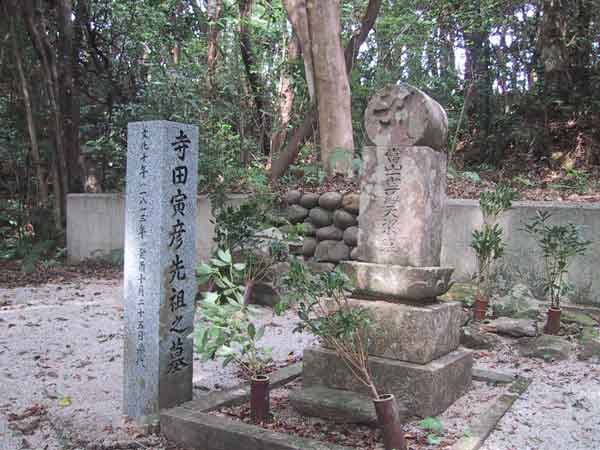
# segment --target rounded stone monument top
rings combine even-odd
[[[417,88],[405,83],[398,82],[394,85],[390,85],[377,92],[370,100],[365,113],[365,126],[367,134],[372,143],[378,146],[426,146],[438,151],[443,149],[447,144],[448,122],[446,113],[442,106],[426,94]]]

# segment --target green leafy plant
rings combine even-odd
[[[442,437],[444,433],[444,428],[442,422],[438,419],[434,417],[427,417],[419,422],[419,426],[430,433],[427,434],[427,440],[430,445],[438,445],[441,441]]]
[[[501,226],[497,222],[501,214],[512,206],[512,202],[516,197],[516,192],[508,186],[499,186],[495,191],[486,191],[481,193],[479,202],[483,217],[483,224],[481,228],[473,230],[472,235],[471,246],[476,253],[478,265],[477,282],[477,295],[486,298],[489,296],[489,283],[492,264],[503,256],[505,249],[505,244],[503,240],[503,231]]]
[[[375,400],[380,396],[374,383],[368,362],[369,329],[372,319],[368,310],[350,305],[347,295],[352,286],[349,277],[339,269],[332,272],[313,274],[306,265],[297,259],[292,259],[289,272],[281,280],[288,293],[288,298],[297,303],[299,322],[295,330],[297,332],[308,331],[322,339],[327,346],[333,349],[357,380],[369,389]]]
[[[550,187],[555,189],[567,191],[571,191],[575,192],[579,194],[585,194],[589,190],[590,182],[590,173],[580,170],[574,168],[566,169],[566,179],[562,182],[550,184]]]
[[[232,256],[229,250],[218,249],[215,256],[209,260],[209,262],[200,264],[197,269],[197,278],[200,284],[209,284],[209,291],[208,295],[218,304],[239,303],[244,304],[244,286],[241,284],[244,277],[244,271],[246,267],[244,263],[234,263]]]
[[[565,295],[568,290],[566,279],[569,264],[575,256],[583,255],[591,242],[583,238],[579,227],[572,223],[564,225],[549,225],[550,213],[543,211],[537,211],[535,217],[525,226],[525,230],[535,238],[542,252],[544,264],[544,291],[550,301],[552,308],[560,309],[560,299]]]
[[[258,343],[265,333],[265,326],[257,328],[254,322],[257,312],[252,305],[244,304],[240,294],[231,297],[227,303],[220,303],[218,294],[209,292],[200,304],[201,321],[197,326],[195,334],[197,350],[204,360],[213,359],[218,357],[223,358],[222,362],[224,367],[233,362],[237,363],[247,379],[263,374],[271,361],[271,348],[261,347]]]

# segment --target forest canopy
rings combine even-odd
[[[489,1],[299,0],[3,0],[0,25],[2,29],[0,117],[0,189],[7,198],[20,197],[25,203],[54,211],[56,226],[64,225],[66,193],[123,190],[127,122],[158,119],[198,124],[200,131],[200,189],[248,189],[271,181],[320,183],[326,175],[351,174],[365,139],[362,121],[368,99],[382,86],[401,80],[421,88],[447,109],[450,127],[448,150],[452,168],[501,167],[510,160],[525,171],[540,166],[587,175],[600,161],[600,6],[596,0]],[[325,156],[341,148],[349,156],[344,164],[331,166]]]

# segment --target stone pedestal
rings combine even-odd
[[[369,332],[369,355],[419,364],[426,364],[444,355],[457,349],[459,345],[462,316],[462,307],[459,303],[451,302],[437,302],[433,304],[420,306],[414,305],[389,303],[384,301],[375,301],[350,299],[350,305],[369,310],[376,325]]]
[[[407,409],[410,415],[416,415],[421,417],[434,416],[444,411],[465,392],[471,382],[472,354],[466,350],[456,350],[426,364],[417,364],[391,359],[372,356],[369,358],[371,370],[376,384],[382,392],[394,394],[399,403]],[[356,392],[360,394],[368,394],[368,389],[358,383],[343,361],[331,350],[320,348],[304,349],[303,364],[303,385],[308,388],[315,386],[324,386],[328,388]]]
[[[450,279],[453,269],[446,267],[416,267],[349,261],[340,262],[340,268],[353,280],[354,286],[353,295],[357,297],[364,297],[380,299],[390,302],[404,301],[418,303],[429,303],[435,301],[437,297],[446,293],[451,285]]]

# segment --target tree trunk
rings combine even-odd
[[[74,75],[73,64],[76,57],[74,42],[73,17],[72,0],[58,0],[59,11],[60,55],[60,71],[58,89],[59,107],[61,111],[63,123],[62,129],[64,145],[68,168],[68,192],[83,192],[84,176],[79,163],[80,150],[79,141],[80,110],[78,88],[74,82]]]
[[[56,207],[60,214],[61,220],[57,227],[61,230],[66,219],[66,195],[69,191],[69,174],[63,129],[64,123],[59,103],[59,79],[54,50],[50,44],[47,33],[44,31],[48,29],[42,10],[35,9],[33,0],[23,0],[21,4],[26,25],[35,50],[42,64],[45,86],[52,117],[55,146],[55,166],[53,170],[54,180],[54,187]]]
[[[280,78],[279,97],[279,104],[278,111],[279,115],[274,132],[272,136],[271,145],[271,161],[280,151],[287,138],[288,128],[290,122],[295,95],[292,83],[292,76],[290,68],[298,59],[300,50],[300,45],[297,37],[294,33],[289,39],[287,50],[287,60],[288,66],[282,70]]]
[[[314,107],[310,107],[305,114],[304,118],[292,133],[286,146],[277,159],[272,162],[270,177],[273,181],[283,175],[295,160],[300,150],[300,146],[312,136],[317,120],[317,113]],[[345,52],[346,58],[350,54],[352,57],[351,64],[346,64],[347,74],[351,71],[357,56],[357,51],[366,39],[375,22],[381,6],[382,0],[370,0],[363,18],[359,32],[354,35],[346,46]],[[289,7],[292,2],[296,5],[304,2],[301,0],[283,0],[290,15]],[[301,45],[303,52],[306,47],[302,46],[302,39],[300,39]],[[290,21],[294,27],[294,22],[290,16]]]
[[[38,188],[36,198],[37,206],[46,207],[48,202],[48,188],[47,177],[41,160],[37,135],[37,129],[33,115],[30,85],[23,68],[22,57],[20,49],[20,45],[17,40],[17,36],[14,21],[17,16],[15,9],[11,3],[10,13],[8,3],[3,4],[6,17],[9,17],[10,36],[15,62],[21,85],[25,110],[28,132],[30,139],[30,151],[31,161],[35,171]]]
[[[327,174],[331,176],[339,174],[346,176],[351,175],[352,161],[354,146],[352,127],[351,102],[351,94],[341,42],[340,0],[330,0],[326,2],[318,2],[314,0],[308,0],[307,7],[314,73],[319,125],[321,161]]]
[[[567,16],[565,8],[566,0],[544,0],[542,4],[542,14],[539,26],[537,47],[543,69],[544,91],[548,98],[568,101],[572,86],[572,81],[568,68],[568,55],[566,45]]]
[[[208,15],[208,39],[207,62],[207,85],[206,83],[209,98],[214,98],[216,87],[215,78],[214,80],[217,63],[218,47],[218,41],[220,28],[219,21],[221,17],[223,6],[222,0],[209,0],[207,9]]]
[[[255,57],[252,50],[248,25],[254,3],[254,0],[238,0],[240,19],[239,33],[240,39],[240,49],[246,75],[250,88],[255,108],[255,118],[256,126],[259,131],[259,141],[264,155],[270,155],[270,142],[267,136],[267,121],[266,106],[263,95],[263,90],[257,68]]]
[[[312,58],[311,42],[306,5],[306,0],[282,0],[290,22],[295,33],[299,40],[303,58],[305,73],[310,98],[313,102],[315,97],[314,76],[314,72]]]

